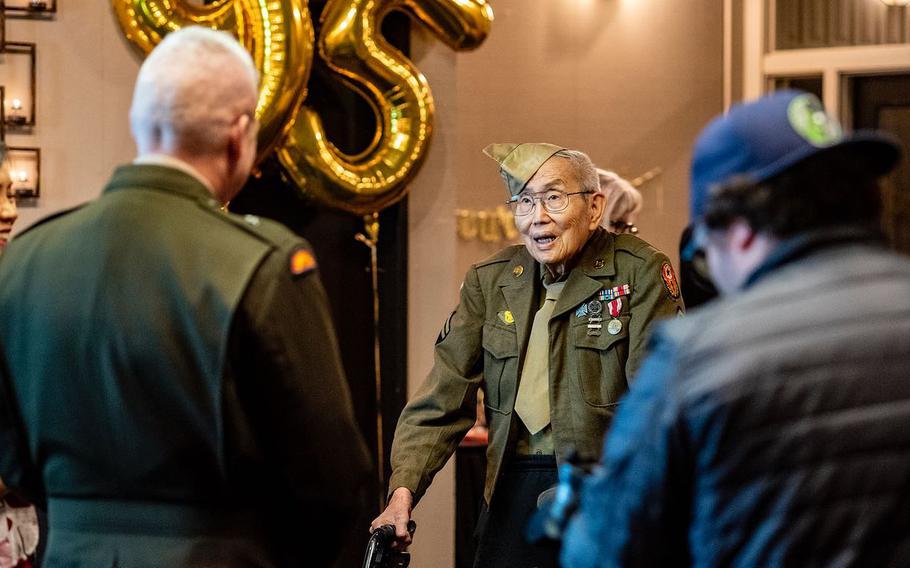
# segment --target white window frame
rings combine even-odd
[[[725,108],[741,99],[750,100],[769,92],[776,78],[818,76],[822,77],[824,103],[826,108],[841,119],[844,124],[851,124],[848,78],[860,75],[878,75],[896,73],[910,73],[910,44],[800,49],[774,51],[775,28],[775,0],[724,0],[724,94]]]

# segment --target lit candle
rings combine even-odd
[[[21,99],[15,98],[11,100],[10,106],[11,112],[9,117],[7,117],[7,123],[14,125],[24,125],[28,119],[22,113],[23,105]]]

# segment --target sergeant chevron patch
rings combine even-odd
[[[436,343],[437,345],[444,340],[451,330],[451,323],[453,318],[455,314],[455,311],[453,311],[446,320],[437,338]]]

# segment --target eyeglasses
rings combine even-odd
[[[556,190],[551,190],[540,196],[529,194],[522,194],[514,197],[510,200],[506,202],[512,209],[514,215],[519,216],[524,216],[533,212],[536,206],[536,202],[540,201],[547,212],[552,213],[556,213],[565,210],[568,206],[569,200],[569,196],[583,194],[590,194],[595,192],[589,191],[582,191],[567,193]]]

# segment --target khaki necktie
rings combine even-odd
[[[548,366],[549,352],[549,333],[548,324],[565,282],[559,282],[547,285],[545,301],[534,317],[528,345],[515,404],[515,410],[532,436],[545,428],[550,422]]]

